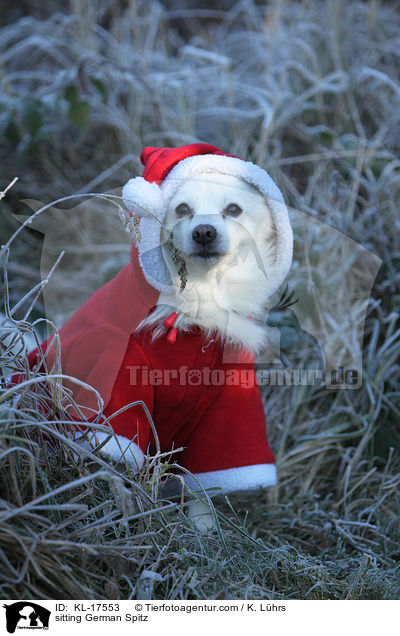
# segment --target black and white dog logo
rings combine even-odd
[[[21,629],[48,629],[49,619],[51,612],[45,608],[35,603],[24,601],[3,605],[6,611],[6,623],[7,631],[12,634],[15,632],[16,628]]]

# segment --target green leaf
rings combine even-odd
[[[18,143],[21,139],[21,136],[19,128],[15,122],[16,121],[10,120],[9,121],[4,130],[4,134],[5,138],[14,143]]]
[[[71,84],[72,85],[67,86],[64,92],[64,95],[67,101],[71,103],[75,102],[79,99],[78,98],[77,90],[75,86]]]
[[[82,101],[75,101],[70,104],[69,111],[69,117],[72,123],[78,127],[82,129],[86,127],[88,119],[90,107],[88,102]]]
[[[324,144],[327,145],[331,144],[334,140],[335,139],[335,135],[330,130],[326,129],[327,130],[322,131],[317,135],[318,141],[319,141]]]
[[[99,79],[95,77],[91,76],[89,76],[89,78],[94,87],[97,89],[100,94],[102,98],[103,103],[107,102],[108,95],[106,87],[104,83]]]
[[[28,101],[25,105],[23,113],[23,121],[26,128],[31,137],[35,137],[39,131],[42,125],[42,121],[41,106],[39,102],[33,101]]]

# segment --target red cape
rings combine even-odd
[[[94,387],[102,396],[105,407],[109,403],[112,390],[128,345],[129,338],[157,301],[160,293],[146,281],[138,261],[138,253],[136,248],[132,246],[130,262],[118,273],[116,277],[101,287],[75,312],[71,318],[59,331],[61,346],[61,363],[63,373],[79,379]],[[67,386],[72,389],[74,398],[78,405],[97,411],[98,405],[95,393],[73,383],[65,382]],[[42,350],[46,352],[46,366],[49,371],[54,362],[54,346],[50,338],[42,344]],[[39,353],[37,348],[27,356],[31,368],[40,360]]]

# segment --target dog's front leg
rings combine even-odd
[[[209,504],[205,500],[195,499],[190,501],[187,508],[187,515],[195,525],[201,534],[205,535],[216,530],[216,525]]]

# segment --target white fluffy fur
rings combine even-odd
[[[208,333],[215,333],[227,341],[255,352],[261,350],[266,344],[265,320],[268,300],[276,289],[276,278],[282,279],[281,265],[277,260],[277,227],[268,202],[256,189],[235,176],[223,174],[204,174],[188,180],[179,188],[169,202],[164,219],[165,228],[160,240],[164,244],[172,232],[173,245],[180,250],[186,264],[188,275],[186,287],[180,292],[181,280],[177,272],[178,267],[172,262],[170,251],[163,245],[162,254],[173,279],[173,291],[161,293],[157,308],[141,325],[162,324],[163,319],[173,311],[182,315],[178,328],[185,330],[196,324]],[[192,239],[193,228],[202,223],[212,224],[217,230],[219,255],[208,259],[203,259],[194,253],[196,245]],[[233,218],[222,213],[230,202],[239,205],[243,211],[240,216]],[[193,215],[179,219],[175,211],[179,203],[187,203],[193,211]],[[162,328],[155,332],[156,336],[163,332]]]
[[[139,176],[131,179],[125,185],[122,190],[123,203],[133,215],[137,215],[141,217],[151,216],[159,217],[162,212],[163,202],[161,191],[157,184],[146,181],[144,178]]]

